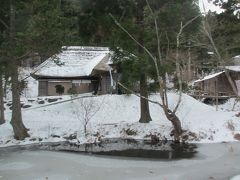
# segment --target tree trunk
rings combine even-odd
[[[4,99],[3,96],[4,98],[3,86],[3,82],[2,75],[0,75],[0,125],[5,123],[4,110]]]
[[[5,81],[4,83],[3,90],[5,99],[7,96],[7,92],[9,81],[9,76],[5,71],[4,80]]]
[[[29,136],[28,132],[27,134],[28,129],[26,129],[23,123],[22,118],[21,110],[20,97],[20,86],[18,80],[18,68],[17,63],[13,55],[12,58],[10,60],[11,76],[12,88],[12,115],[11,124],[13,128],[14,134],[14,138],[18,140],[22,140]],[[15,15],[16,9],[15,4],[15,0],[11,0],[10,3],[10,41],[13,48],[14,48],[15,42],[14,44],[15,32]]]
[[[27,134],[28,129],[24,126],[22,119],[21,109],[20,98],[20,86],[18,80],[18,70],[16,62],[13,59],[11,62],[11,71],[12,91],[12,115],[11,124],[13,127],[14,134],[14,138],[18,140],[22,140],[29,136],[28,132]]]
[[[144,35],[144,30],[143,32],[144,26],[143,22],[144,18],[144,14],[143,16],[145,0],[139,0],[137,3],[137,18],[136,16],[137,22],[135,23],[137,23],[140,29],[140,31],[138,35],[138,42],[144,45],[143,37]],[[140,98],[140,103],[141,111],[139,123],[148,123],[152,120],[150,114],[149,108],[149,104],[148,100],[144,99],[145,98]],[[140,79],[140,96],[148,98],[147,79],[147,74],[146,76],[145,72],[141,72]],[[138,49],[139,57],[141,57],[144,53],[144,52],[143,48],[139,46]],[[142,71],[146,68],[143,68],[139,70]]]
[[[87,136],[87,124],[84,124],[84,133],[86,139]]]
[[[141,111],[140,118],[139,122],[142,123],[148,123],[152,120],[150,114],[149,107],[149,103],[147,99],[141,98],[140,97],[140,101]],[[147,86],[146,75],[143,73],[142,72],[140,79],[140,96],[142,96],[148,98]]]
[[[174,130],[173,129],[174,140],[179,142],[180,141],[180,137],[183,131],[182,132],[181,122],[178,117],[177,117],[175,113],[174,114],[171,110],[167,109],[169,110],[164,110],[166,116],[171,123],[172,123]]]

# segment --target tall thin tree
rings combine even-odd
[[[13,127],[14,135],[15,139],[19,140],[23,140],[27,137],[29,137],[28,130],[24,125],[22,119],[21,107],[20,100],[20,86],[18,78],[18,62],[16,56],[12,54],[12,55],[8,56],[11,58],[9,64],[10,62],[11,74],[12,94],[12,113],[11,124]],[[9,31],[10,43],[11,47],[14,49],[15,45],[15,38],[16,32],[15,28],[16,24],[15,18],[16,10],[16,5],[15,0],[10,0],[10,33]]]
[[[137,23],[136,21],[138,28],[139,26],[138,38],[138,42],[142,44],[144,47],[144,32],[143,34],[144,26],[144,14],[145,0],[140,0],[138,1],[137,2],[137,16],[136,14]],[[140,107],[141,112],[140,114],[140,118],[139,122],[142,123],[147,123],[151,121],[152,120],[150,114],[149,107],[149,103],[147,99],[140,97],[140,103],[141,109]],[[140,95],[144,97],[148,98],[147,77],[146,72],[142,71],[140,73]],[[139,57],[143,56],[144,52],[143,48],[139,46],[138,47],[138,53]]]

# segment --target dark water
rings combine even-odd
[[[67,144],[60,146],[58,150],[70,151],[79,152],[97,155],[118,156],[124,157],[145,158],[158,159],[165,160],[178,159],[182,159],[193,158],[197,152],[197,146],[194,144],[179,143],[175,143],[172,141],[167,141],[155,143],[154,144],[149,141],[138,140],[128,139],[106,139],[99,143],[91,144],[78,145],[74,144]]]
[[[66,142],[52,143],[47,143],[35,144],[23,146],[14,146],[6,148],[0,148],[0,154],[22,150],[30,150],[34,151],[39,150],[62,151],[72,152],[84,154],[103,155],[105,156],[118,157],[147,158],[158,160],[165,160],[184,159],[188,159],[192,158],[196,155],[197,151],[197,147],[195,144],[175,143],[172,141],[163,141],[156,143],[152,143],[149,141],[138,140],[128,139],[105,139],[100,142],[92,144],[78,144]]]

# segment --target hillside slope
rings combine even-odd
[[[105,95],[101,96],[82,98],[71,101],[63,102],[70,99],[70,96],[64,96],[58,99],[57,104],[48,103],[48,105],[44,104],[38,104],[39,101],[46,101],[47,97],[37,98],[33,98],[26,103],[32,106],[23,110],[23,119],[25,124],[30,130],[31,137],[20,144],[39,141],[59,141],[67,138],[76,136],[78,140],[73,139],[82,143],[95,141],[100,138],[108,137],[120,137],[147,138],[151,134],[155,134],[161,139],[171,139],[173,138],[169,135],[172,129],[171,125],[164,115],[160,107],[150,103],[150,110],[153,121],[148,124],[144,124],[138,123],[140,114],[139,103],[139,98],[133,95]],[[211,142],[234,141],[234,135],[240,133],[240,118],[235,116],[236,112],[231,112],[217,111],[212,107],[204,104],[196,100],[189,96],[184,94],[182,100],[181,104],[177,113],[184,129],[195,133],[194,137],[189,139],[190,142]],[[9,123],[11,111],[6,109],[7,124],[0,126],[0,144],[3,146],[19,143],[13,139],[12,129]],[[85,104],[91,104],[91,108],[97,111],[88,124],[87,127],[88,137],[84,136],[82,115],[84,114],[83,105],[81,105],[81,100]],[[175,93],[169,93],[170,108],[174,107],[178,97]],[[160,99],[158,95],[154,94],[150,99],[158,100]]]

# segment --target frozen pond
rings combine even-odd
[[[239,164],[240,160],[240,143],[223,143],[219,144],[203,144],[197,145],[197,153],[191,159],[171,160],[157,160],[145,158],[129,158],[117,156],[90,155],[78,153],[63,152],[43,151],[38,150],[32,151],[1,152],[0,157],[0,180],[4,179],[31,180],[70,180],[74,179],[79,180],[121,180],[126,179],[137,180],[141,179],[146,180],[202,180],[206,179],[227,180],[232,177],[240,174],[240,168]]]

